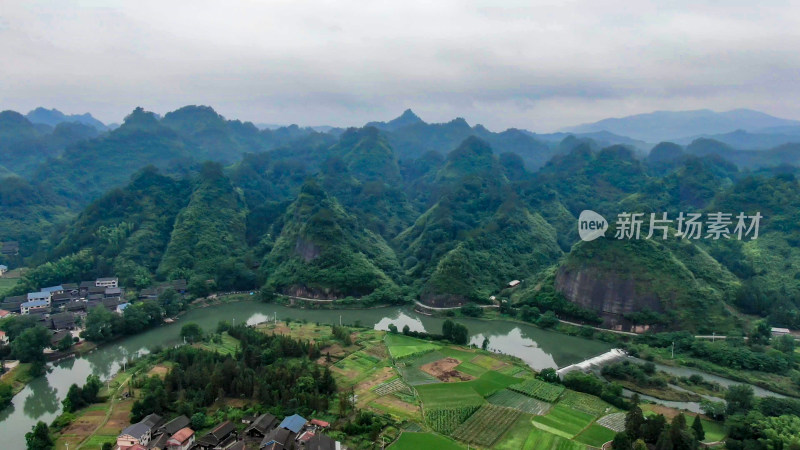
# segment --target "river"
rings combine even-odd
[[[11,405],[0,413],[0,448],[25,449],[24,435],[39,419],[49,424],[61,412],[61,403],[72,383],[82,385],[89,374],[96,374],[104,381],[118,371],[124,362],[135,355],[147,353],[149,348],[177,344],[182,324],[195,322],[206,330],[213,330],[219,321],[254,324],[276,317],[280,320],[290,319],[304,319],[310,322],[356,324],[386,330],[393,322],[401,331],[406,324],[414,331],[440,332],[443,319],[421,315],[410,309],[395,307],[360,310],[313,310],[288,308],[283,306],[247,301],[194,309],[186,313],[176,323],[155,328],[101,347],[82,357],[68,359],[55,364],[47,375],[34,380],[15,396]],[[562,367],[605,352],[611,348],[608,344],[552,332],[528,325],[498,320],[457,319],[469,328],[471,344],[480,345],[486,337],[490,341],[488,349],[519,357],[536,370]]]

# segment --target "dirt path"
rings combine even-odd
[[[95,429],[83,440],[75,447],[75,450],[81,449],[83,445],[87,442],[101,429],[106,425],[113,412],[114,408],[119,401],[119,393],[122,388],[130,381],[131,377],[128,377],[125,381],[121,383],[119,387],[113,393],[110,393],[111,397],[111,404],[107,411],[105,416]]]

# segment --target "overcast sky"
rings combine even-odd
[[[800,119],[800,1],[578,1],[552,0],[461,2],[443,0],[409,1],[198,1],[34,1],[0,0],[0,108],[25,112],[39,105],[69,113],[90,112],[105,122],[118,122],[137,105],[162,114],[187,104],[209,104],[226,117],[265,123],[344,126],[394,118],[409,106],[428,122],[446,121],[458,116],[495,130],[518,127],[541,132],[609,117],[661,110],[752,108],[787,118]]]

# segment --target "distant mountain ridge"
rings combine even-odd
[[[67,122],[74,123],[79,123],[91,126],[100,131],[106,131],[110,128],[90,114],[90,113],[66,115],[57,109],[47,109],[42,107],[38,107],[24,115],[29,121],[35,124],[44,124],[54,128],[61,123]]]
[[[706,109],[687,111],[660,111],[617,118],[610,118],[591,123],[566,128],[562,131],[577,133],[587,133],[604,131],[650,142],[657,142],[707,134],[720,134],[732,132],[740,129],[748,131],[753,131],[777,127],[792,127],[800,125],[800,121],[778,118],[762,112],[746,109],[739,109],[723,112],[717,112]]]

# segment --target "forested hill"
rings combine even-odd
[[[368,304],[420,301],[440,306],[501,301],[554,311],[562,317],[609,325],[644,325],[718,332],[740,326],[740,313],[768,316],[774,325],[800,327],[800,188],[792,166],[764,167],[753,173],[726,160],[717,152],[663,142],[646,157],[627,145],[604,146],[588,137],[572,136],[548,144],[519,129],[497,134],[459,119],[443,124],[427,124],[409,111],[393,121],[326,133],[294,126],[263,131],[248,123],[225,119],[208,107],[188,106],[160,117],[141,109],[134,110],[120,127],[110,131],[84,130],[85,125],[63,122],[48,130],[11,111],[0,114],[0,156],[10,163],[0,173],[0,240],[20,241],[21,255],[2,255],[2,263],[33,268],[12,294],[91,276],[117,275],[125,286],[142,288],[157,280],[186,278],[196,296],[215,290],[258,290],[325,299],[354,298]],[[611,229],[603,240],[579,242],[576,217],[587,208],[599,212],[611,222],[623,211],[666,213],[675,218],[680,212],[760,212],[764,216],[758,240],[615,240]],[[511,280],[523,281],[517,288],[506,288]],[[60,126],[63,140],[53,143]],[[13,155],[28,155],[27,163]]]

